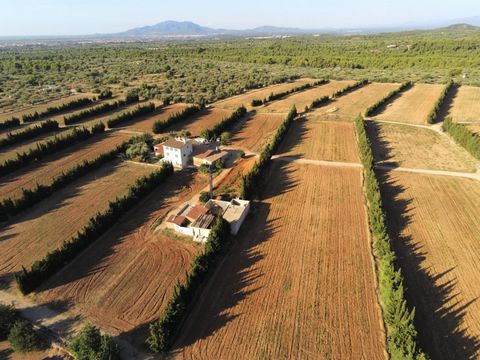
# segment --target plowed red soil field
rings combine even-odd
[[[386,95],[400,86],[399,84],[389,83],[371,83],[359,89],[338,98],[326,106],[321,107],[312,112],[310,115],[318,119],[325,120],[348,121],[354,121],[357,116],[363,114],[366,110],[366,109],[385,97]]]
[[[189,241],[174,240],[154,230],[170,209],[177,207],[200,191],[207,183],[207,176],[186,171],[177,172],[127,215],[114,227],[84,253],[46,283],[37,295],[41,301],[59,301],[69,303],[71,308],[103,328],[107,328],[115,333],[131,331],[158,318],[177,281],[182,280],[200,246]],[[145,338],[144,334],[135,340],[140,341]]]
[[[427,124],[427,118],[441,94],[441,93],[445,86],[437,84],[416,84],[410,89],[402,93],[400,97],[391,103],[388,104],[382,113],[374,117],[376,119],[418,124]]]
[[[262,108],[259,108],[259,112],[281,113],[285,114],[289,112],[294,104],[299,112],[303,112],[306,106],[310,106],[313,101],[319,98],[332,95],[335,92],[343,89],[349,85],[355,83],[355,81],[349,80],[340,81],[332,80],[327,84],[323,85],[307,90],[293,94],[283,99],[273,102]]]
[[[238,161],[233,168],[231,168],[228,174],[218,183],[215,186],[214,194],[219,195],[228,193],[232,197],[238,197],[240,194],[240,189],[242,181],[242,176],[246,175],[251,169],[254,165],[257,159],[257,156],[249,156]]]
[[[319,121],[314,118],[308,117],[295,120],[278,152],[281,156],[289,156],[315,160],[339,161],[350,162],[360,162],[353,123],[329,121]]]
[[[113,149],[121,143],[131,137],[131,135],[119,133],[107,133],[101,135],[95,136],[91,139],[84,141],[65,150],[43,159],[37,163],[32,164],[15,171],[11,174],[0,178],[0,198],[17,197],[21,192],[22,188],[29,189],[33,188],[37,184],[50,184],[53,178],[77,164],[88,159],[94,159],[99,155]]]
[[[248,109],[252,109],[251,104],[252,99],[263,99],[269,96],[270,94],[275,93],[283,92],[306,84],[314,82],[318,80],[308,78],[304,78],[291,82],[274,85],[262,88],[249,91],[243,94],[227,98],[214,103],[214,107],[226,109],[230,110],[234,110],[243,104]]]
[[[453,102],[449,109],[447,116],[452,117],[454,121],[461,122],[476,122],[480,124],[480,87],[465,86],[461,86],[453,100]]]
[[[176,358],[197,359],[344,359],[352,358],[385,359],[385,341],[375,288],[375,278],[362,189],[360,170],[296,165],[275,162],[268,177],[271,181],[264,194],[265,200],[257,205],[255,216],[251,216],[243,226],[239,238],[208,284],[181,330],[173,351]]]
[[[434,359],[476,359],[480,357],[479,345],[480,337],[480,280],[480,249],[479,245],[480,223],[480,184],[473,180],[449,177],[393,172],[385,175],[382,187],[389,223],[402,271],[405,277],[409,302],[416,308],[416,322],[420,337],[420,345]]]
[[[9,223],[3,227],[0,237],[0,280],[10,279],[12,273],[20,270],[22,265],[28,267],[35,261],[43,257],[46,253],[59,247],[64,240],[68,240],[86,224],[87,220],[97,212],[106,209],[109,201],[125,194],[127,189],[137,178],[150,172],[153,168],[127,163],[118,165],[112,164],[103,167],[80,179],[76,182],[57,192],[30,210],[15,218]]]
[[[176,104],[169,105],[160,109],[153,115],[148,115],[128,123],[121,128],[128,130],[141,132],[152,133],[152,128],[154,123],[159,120],[163,121],[167,119],[171,115],[184,109],[189,105],[180,103]]]
[[[247,150],[253,152],[260,152],[263,147],[271,141],[271,138],[285,118],[285,115],[275,114],[257,114],[248,115],[246,120],[240,125],[238,131],[233,130],[233,136],[231,142],[231,146]]]

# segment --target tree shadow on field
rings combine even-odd
[[[280,145],[278,149],[277,154],[288,154],[289,157],[300,158],[304,157],[306,155],[303,153],[289,153],[299,144],[306,140],[308,131],[307,125],[308,119],[304,116],[294,120],[291,125],[286,135]]]
[[[428,254],[424,252],[421,245],[410,236],[406,236],[404,232],[412,220],[412,215],[415,210],[412,206],[412,199],[403,199],[402,194],[406,191],[405,187],[398,182],[392,172],[378,172],[388,224],[389,231],[397,258],[397,262],[400,266],[405,279],[407,301],[410,307],[415,307],[415,321],[420,347],[433,359],[476,359],[480,348],[479,339],[466,334],[463,322],[467,308],[475,301],[465,302],[457,289],[457,281],[453,279],[446,280],[447,276],[451,278],[454,267],[438,274],[433,268],[425,268],[425,262]]]
[[[447,116],[450,111],[453,107],[454,100],[455,100],[458,95],[459,86],[458,84],[454,84],[448,93],[443,103],[438,112],[437,117],[434,122],[442,122]]]
[[[371,143],[375,163],[382,166],[397,167],[399,166],[399,163],[393,160],[391,154],[392,148],[387,140],[382,136],[381,127],[382,125],[374,121],[365,121],[367,134],[369,139]]]
[[[181,349],[197,342],[208,338],[222,329],[235,319],[243,317],[254,317],[260,314],[240,312],[245,308],[236,306],[253,295],[256,291],[260,290],[258,281],[266,275],[256,265],[268,256],[259,245],[272,239],[273,234],[282,231],[284,219],[269,217],[272,205],[266,201],[254,202],[252,210],[237,236],[231,249],[219,265],[202,292],[179,332],[177,340],[172,349],[173,354],[181,352]],[[265,189],[263,199],[268,199],[291,190],[295,185],[290,180],[290,172],[297,171],[287,168],[288,164],[278,162],[271,165],[271,171],[279,173],[270,187]],[[251,299],[247,301],[254,303],[259,300]]]
[[[380,115],[392,104],[397,100],[402,97],[404,93],[412,89],[413,87],[413,83],[406,88],[400,92],[396,94],[392,97],[386,102],[376,109],[371,116],[375,116]]]
[[[251,120],[257,115],[257,111],[256,110],[252,110],[248,112],[247,113],[243,119],[233,126],[231,130],[232,137],[230,141],[233,146],[236,144],[241,143],[247,138],[240,136],[241,133]]]

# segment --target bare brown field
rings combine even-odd
[[[143,201],[83,254],[48,281],[39,291],[37,298],[43,302],[57,302],[68,303],[71,310],[85,316],[99,326],[110,329],[114,333],[129,332],[157,319],[170,296],[177,281],[182,281],[194,258],[201,246],[192,242],[173,239],[160,232],[155,231],[156,227],[171,209],[177,207],[192,197],[207,185],[207,176],[184,171],[176,173]],[[145,334],[135,340],[145,338]]]
[[[456,95],[448,111],[447,116],[452,117],[453,120],[459,122],[478,122],[480,125],[480,88],[471,86],[460,86]]]
[[[350,85],[356,82],[352,80],[342,80],[340,81],[332,80],[327,84],[323,85],[291,95],[283,99],[273,102],[262,108],[258,108],[260,112],[280,113],[287,114],[294,104],[299,112],[303,112],[306,106],[310,106],[313,101],[322,97],[331,95],[337,91],[341,90]]]
[[[275,179],[266,189],[265,200],[257,205],[255,216],[251,216],[244,225],[238,239],[206,287],[180,332],[173,351],[176,358],[231,359],[342,359],[354,358],[384,359],[386,355],[382,322],[376,296],[374,275],[361,180],[361,170],[297,165],[275,162],[267,179]]]
[[[241,148],[253,152],[259,152],[263,147],[265,145],[270,142],[271,138],[285,118],[285,115],[275,114],[261,114],[257,113],[255,114],[250,114],[245,121],[239,124],[239,129],[236,131],[232,131],[233,135],[231,142],[233,147]]]
[[[390,229],[393,235],[394,244],[406,282],[408,299],[415,308],[416,322],[420,337],[420,344],[432,359],[475,359],[479,357],[480,325],[480,280],[478,276],[480,272],[480,247],[478,246],[480,229],[480,184],[473,180],[449,177],[392,172],[384,175],[384,180],[382,186]]]
[[[442,91],[445,86],[438,84],[415,84],[412,88],[402,93],[398,99],[388,104],[382,113],[374,117],[375,119],[393,121],[417,124],[426,124],[428,116],[432,110]]]
[[[213,104],[214,107],[223,109],[234,110],[243,104],[248,110],[254,109],[251,105],[252,100],[257,99],[263,99],[267,97],[273,93],[277,93],[287,91],[300,86],[317,81],[316,79],[307,78],[303,78],[290,82],[269,86],[262,88],[249,91],[243,94],[238,95],[234,96],[218,101]]]
[[[242,181],[242,177],[248,173],[252,168],[257,160],[257,156],[250,156],[239,160],[229,171],[227,175],[219,182],[215,186],[214,195],[220,195],[228,193],[232,197],[239,197],[241,189],[240,188]]]
[[[308,117],[295,120],[289,131],[278,152],[281,155],[316,160],[353,162],[360,163],[354,127],[353,123],[346,122],[324,121],[317,121],[313,118]]]
[[[211,128],[223,119],[231,115],[233,111],[229,110],[214,108],[210,107],[200,111],[199,113],[186,119],[177,122],[171,125],[163,134],[167,134],[171,132],[179,132],[183,130],[187,130],[194,136],[199,136],[203,130]]]
[[[94,136],[93,138],[73,146],[59,153],[54,154],[38,162],[22,168],[6,176],[0,178],[0,198],[15,197],[21,193],[22,188],[29,189],[33,188],[37,184],[49,184],[53,178],[77,164],[85,160],[94,158],[103,153],[113,149],[118,145],[131,137],[131,135],[119,133],[114,133],[110,132],[103,135]]]
[[[5,360],[37,360],[41,359],[46,360],[51,359],[57,360],[68,359],[68,357],[59,350],[51,348],[49,349],[30,352],[25,354],[21,354],[17,352],[14,352],[7,340],[2,340],[4,341],[0,341],[0,359]]]
[[[358,115],[363,115],[367,108],[378,102],[379,100],[383,99],[386,95],[400,86],[400,84],[390,83],[371,83],[359,89],[338,98],[326,106],[321,107],[313,111],[310,116],[319,120],[351,121],[353,122]]]
[[[153,115],[148,115],[136,120],[129,123],[121,128],[124,129],[134,131],[151,133],[153,125],[156,121],[161,120],[165,120],[171,115],[184,109],[189,105],[180,103],[178,104],[173,104],[162,108]]]
[[[59,247],[64,240],[68,240],[79,230],[83,227],[89,218],[107,208],[108,202],[118,196],[124,195],[127,189],[137,178],[150,172],[152,168],[129,163],[124,163],[117,165],[104,166],[54,194],[30,210],[15,218],[3,227],[0,237],[0,279],[9,280],[13,273],[19,271],[22,266],[31,266],[33,262],[43,257],[46,253]]]
[[[18,117],[21,121],[21,117],[25,114],[29,114],[36,111],[39,112],[47,109],[48,107],[57,106],[67,103],[80,98],[92,97],[96,95],[92,93],[81,93],[79,94],[72,95],[65,97],[59,99],[51,101],[45,103],[25,108],[21,110],[12,112],[0,112],[0,121],[8,120],[13,117]]]
[[[375,159],[378,164],[388,166],[395,166],[411,168],[418,168],[467,172],[475,172],[479,166],[479,162],[475,159],[465,150],[447,137],[429,129],[404,125],[385,123],[376,123],[369,121],[367,126],[367,130],[373,146],[372,147]]]
[[[0,149],[0,163],[1,163],[9,159],[15,158],[17,153],[22,153],[34,148],[39,144],[55,138],[55,136],[65,136],[66,134],[71,132],[71,129],[64,128],[60,128],[58,131],[54,132],[44,135],[42,135],[31,140],[29,140],[16,144],[12,146]]]

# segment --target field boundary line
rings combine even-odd
[[[363,168],[363,165],[359,163],[322,160],[304,159],[296,157],[290,156],[273,155],[272,160],[301,164],[313,165],[322,166],[336,167],[355,168]]]
[[[456,177],[467,178],[475,180],[480,181],[480,174],[478,171],[474,173],[470,173],[449,171],[444,170],[422,169],[410,168],[390,166],[380,165],[375,165],[375,168],[381,170],[388,170],[402,172],[414,173],[430,175]]]

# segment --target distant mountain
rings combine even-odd
[[[436,29],[439,30],[451,30],[458,31],[456,30],[465,31],[471,30],[474,31],[480,30],[480,27],[465,23],[462,23],[458,24],[453,24],[448,26],[444,28]]]
[[[186,21],[181,22],[175,21],[165,21],[151,26],[147,26],[131,29],[124,32],[118,33],[114,35],[123,36],[136,36],[140,37],[147,36],[169,36],[206,35],[213,34],[217,30],[206,27],[201,26],[192,22]]]

